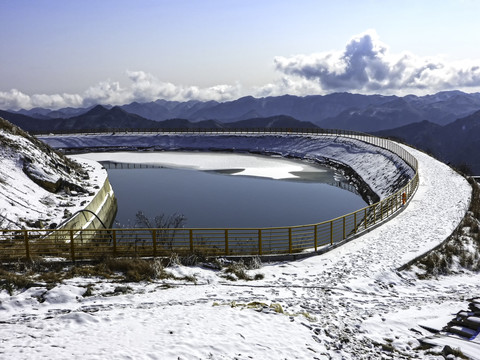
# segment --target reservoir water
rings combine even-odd
[[[346,214],[367,206],[359,195],[344,189],[349,187],[347,181],[336,171],[310,163],[280,158],[252,155],[207,153],[165,152],[151,153],[133,152],[125,153],[94,153],[81,155],[102,162],[107,169],[110,181],[118,201],[117,226],[134,227],[136,212],[141,211],[154,223],[153,218],[158,215],[182,214],[186,217],[185,227],[231,228],[242,227],[268,227],[298,225],[316,223]]]

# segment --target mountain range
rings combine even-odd
[[[258,128],[275,128],[279,129],[292,128],[296,129],[303,128],[318,128],[315,124],[305,121],[300,121],[289,116],[284,115],[280,115],[263,118],[258,118],[241,120],[234,122],[225,123],[215,120],[206,120],[194,122],[186,119],[172,119],[160,121],[155,121],[144,118],[138,115],[129,113],[120,107],[116,106],[109,109],[101,105],[97,105],[85,113],[66,119],[58,118],[54,119],[38,118],[31,117],[20,113],[12,113],[0,110],[0,116],[26,131],[33,133],[68,132],[95,130],[144,129],[235,129]]]
[[[303,121],[308,121],[323,128],[336,128],[371,132],[384,130],[426,120],[441,125],[445,125],[459,118],[467,116],[480,109],[480,93],[469,94],[459,91],[447,91],[432,95],[420,96],[410,95],[402,97],[394,96],[352,94],[348,93],[335,93],[327,95],[315,95],[302,97],[287,95],[274,97],[256,98],[249,96],[235,100],[221,103],[214,101],[189,101],[183,102],[160,100],[143,103],[135,102],[118,107],[123,110],[149,120],[160,121],[171,119],[186,119],[192,122],[207,120],[215,120],[225,123],[251,119],[285,115]],[[61,118],[66,119],[79,116],[88,112],[93,108],[66,108],[53,111],[41,108],[12,112],[44,120]],[[108,110],[112,106],[104,105]]]
[[[375,133],[376,135],[395,138],[429,152],[441,160],[456,166],[466,165],[475,174],[480,174],[480,162],[476,159],[480,151],[480,93],[467,94],[460,91],[448,91],[426,96],[409,95],[405,97],[341,93],[300,97],[288,95],[262,98],[244,97],[234,101],[220,103],[215,101],[193,101],[181,102],[162,100],[144,103],[135,102],[121,106],[98,105],[88,108],[66,108],[53,111],[41,108],[15,111],[0,111],[0,116],[26,130],[34,133],[57,132],[69,132],[85,130],[140,129],[174,129],[203,128],[218,129],[241,128],[332,128]]]
[[[397,139],[423,150],[431,154],[442,161],[453,165],[473,174],[480,175],[480,110],[468,116],[460,119],[446,125],[441,126],[425,120],[419,123],[410,124],[402,127],[376,132],[375,135]]]

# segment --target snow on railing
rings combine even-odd
[[[405,148],[390,140],[352,131],[327,130],[323,129],[285,129],[199,130],[185,130],[163,131],[161,133],[202,134],[208,133],[215,134],[265,134],[328,135],[353,138],[387,150],[399,157],[414,170],[414,175],[407,184],[388,197],[374,204],[337,218],[314,224],[279,227],[255,228],[197,228],[143,229],[139,228],[127,229],[91,229],[81,230],[75,229],[61,230],[0,230],[0,260],[8,261],[41,257],[50,257],[68,260],[98,259],[107,256],[140,256],[144,257],[159,256],[166,256],[174,252],[180,254],[200,253],[204,255],[234,256],[243,255],[293,254],[319,252],[340,244],[376,227],[397,214],[406,206],[418,187],[418,162]],[[55,236],[44,236],[52,231]],[[77,236],[80,231],[83,236]],[[86,242],[81,239],[91,239]]]

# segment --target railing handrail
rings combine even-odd
[[[228,255],[232,252],[234,239],[229,239],[229,233],[240,232],[258,232],[258,249],[249,253],[250,255],[261,254],[265,252],[263,248],[268,241],[267,237],[269,232],[270,238],[275,235],[274,231],[284,231],[288,233],[278,241],[288,241],[288,248],[276,251],[287,251],[291,253],[298,253],[310,248],[316,251],[319,244],[317,231],[329,232],[330,240],[321,244],[332,244],[336,242],[345,240],[351,236],[359,234],[388,219],[409,202],[418,187],[418,160],[401,146],[390,140],[373,136],[368,134],[351,131],[316,129],[301,129],[295,132],[291,129],[281,130],[291,135],[299,134],[304,135],[329,135],[353,138],[387,150],[401,159],[413,169],[414,175],[406,185],[381,201],[358,210],[335,218],[317,223],[291,226],[243,228],[174,228],[166,229],[126,228],[94,230],[97,232],[108,231],[111,236],[110,240],[116,244],[115,234],[134,232],[138,234],[147,231],[152,232],[152,244],[156,244],[158,232],[173,233],[178,232],[189,234],[189,247],[193,252],[194,246],[194,235],[201,236],[206,232],[212,232],[220,234],[224,233],[224,255]],[[305,237],[303,230],[314,228],[314,233],[307,245],[301,243],[293,249],[293,237]],[[29,233],[42,232],[38,230],[17,230],[23,232],[26,250],[30,257]],[[72,251],[71,258],[75,258],[74,248],[73,244],[76,240],[73,235],[83,230],[70,229],[68,240],[71,244]],[[276,134],[280,133],[277,129],[257,130],[248,129],[248,133]],[[225,129],[214,129],[216,134],[239,134],[239,132]],[[67,230],[56,229],[50,230],[48,237],[60,235]],[[194,134],[206,134],[204,129],[187,130]],[[0,230],[0,234],[15,232],[16,230]],[[217,247],[219,241],[210,241],[212,247]],[[181,131],[184,135],[188,131]],[[276,244],[270,242],[271,247]],[[154,257],[157,250],[153,250]],[[296,231],[302,232],[297,235]],[[115,244],[114,249],[118,248]],[[157,249],[156,245],[152,248]]]

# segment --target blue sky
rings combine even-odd
[[[246,95],[260,96],[279,95],[287,93],[298,95],[323,94],[339,91],[388,94],[429,93],[457,88],[471,93],[480,89],[480,61],[479,26],[480,1],[470,0],[405,1],[371,0],[359,1],[205,0],[201,1],[161,0],[84,0],[80,1],[36,0],[0,0],[0,52],[2,56],[0,71],[0,108],[86,106],[95,103],[127,103],[132,101],[208,99],[223,101]]]

